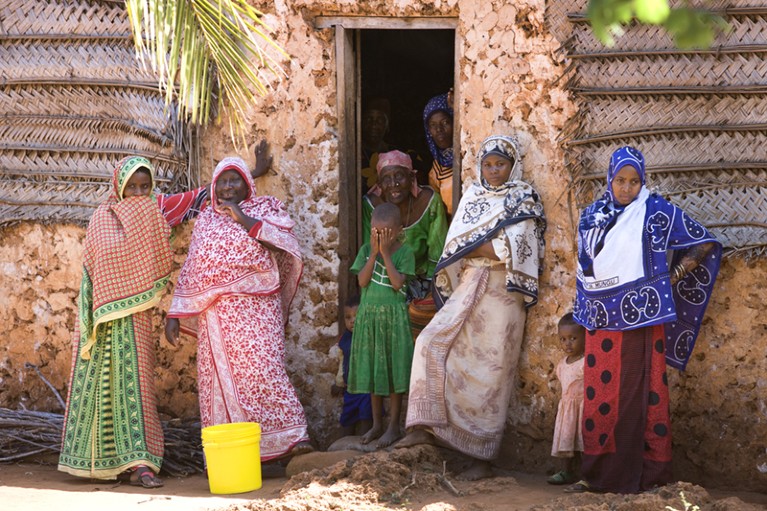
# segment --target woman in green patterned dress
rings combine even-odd
[[[399,208],[403,226],[404,244],[410,247],[414,254],[416,265],[416,277],[408,283],[407,298],[411,304],[410,309],[411,320],[415,335],[426,323],[435,310],[431,296],[431,281],[438,261],[441,255],[448,228],[446,213],[439,195],[431,187],[418,185],[411,158],[406,154],[395,150],[380,155],[377,166],[378,182],[363,199],[362,216],[363,243],[370,243],[371,217],[373,209],[384,202],[392,203]]]

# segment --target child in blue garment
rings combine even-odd
[[[331,393],[334,397],[343,393],[343,407],[340,419],[343,436],[358,435],[363,435],[372,427],[372,411],[370,394],[351,394],[346,389],[349,373],[349,363],[351,358],[352,338],[357,312],[359,307],[360,299],[358,295],[354,295],[347,299],[344,308],[344,320],[346,330],[341,337],[338,343],[338,347],[341,352],[341,359],[335,384],[331,388]]]

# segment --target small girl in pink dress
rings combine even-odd
[[[574,321],[573,314],[569,313],[561,318],[558,324],[558,333],[563,351],[567,354],[557,365],[556,374],[561,384],[562,394],[558,407],[553,438],[552,456],[563,459],[563,469],[549,477],[546,481],[550,484],[560,485],[569,484],[577,480],[577,472],[579,472],[580,458],[583,447],[582,432],[581,428],[583,411],[584,379],[583,367],[585,339],[585,329]]]

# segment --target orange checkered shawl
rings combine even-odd
[[[153,167],[147,159],[133,156],[123,159],[114,171],[112,196],[100,205],[92,216],[87,229],[84,251],[84,272],[79,303],[81,356],[85,359],[90,359],[90,351],[96,340],[96,329],[98,325],[145,310],[155,305],[161,299],[161,291],[165,288],[171,271],[172,253],[169,242],[170,226],[158,207],[156,196],[122,198],[125,184],[138,169],[145,168],[152,174],[152,189],[154,189]]]

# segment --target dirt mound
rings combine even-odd
[[[369,511],[390,510],[394,508],[428,511],[475,511],[508,509],[509,494],[527,491],[512,477],[499,477],[473,482],[456,481],[453,474],[460,472],[466,465],[467,459],[450,451],[430,446],[419,446],[414,448],[366,454],[294,476],[282,488],[279,499],[266,501],[258,500],[229,507],[227,511],[337,511],[342,510]],[[545,505],[531,503],[523,508],[532,511],[755,511],[764,508],[746,503],[735,497],[716,501],[701,487],[681,482],[638,495],[596,494],[569,494],[554,498]]]
[[[661,510],[674,511],[761,511],[763,507],[746,503],[736,497],[720,500],[714,500],[705,489],[699,486],[684,482],[677,482],[645,493],[634,495],[622,495],[610,493],[603,494],[589,493],[570,495],[555,500],[547,504],[532,507],[529,511],[560,511],[564,509],[571,511],[655,511]]]
[[[283,496],[287,495],[314,484],[325,486],[331,486],[337,482],[342,481],[361,487],[376,500],[395,504],[401,502],[407,490],[433,491],[439,488],[447,460],[440,450],[431,446],[420,446],[412,449],[397,449],[390,452],[382,451],[368,454],[338,463],[329,467],[299,474],[290,479],[281,492]]]

